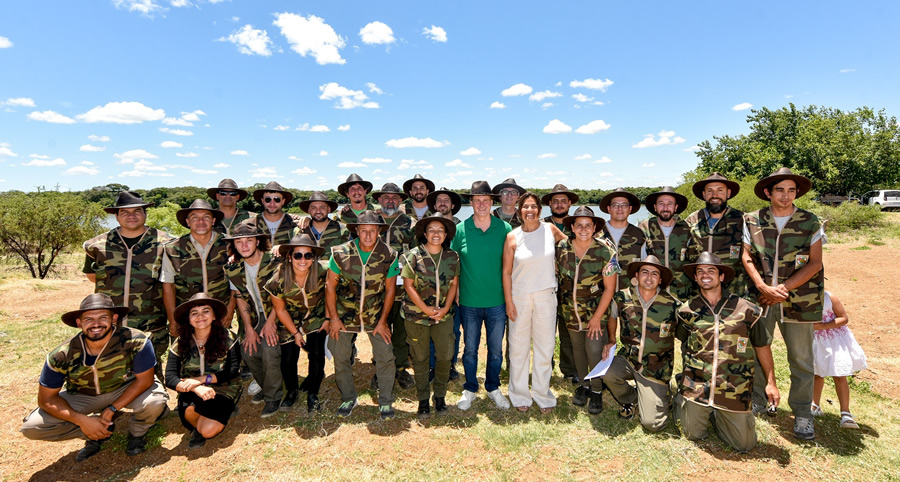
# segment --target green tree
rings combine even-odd
[[[189,232],[189,229],[181,225],[178,221],[176,216],[177,212],[181,207],[175,203],[169,202],[164,203],[147,209],[147,217],[146,222],[147,226],[159,229],[165,231],[174,236],[181,236]]]
[[[0,194],[0,243],[6,251],[21,258],[33,277],[42,279],[47,276],[60,253],[79,244],[103,231],[102,222],[107,216],[98,203],[86,203],[78,193],[61,192],[57,190],[47,191],[40,188],[37,192],[27,193],[12,191]]]

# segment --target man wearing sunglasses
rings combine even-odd
[[[209,197],[217,201],[218,209],[222,212],[224,216],[221,222],[217,223],[215,230],[226,235],[230,234],[232,227],[236,226],[241,222],[251,217],[253,214],[246,210],[238,208],[238,203],[247,197],[247,191],[239,188],[234,180],[226,178],[219,182],[218,187],[206,189]]]
[[[285,212],[284,208],[293,200],[293,194],[282,187],[279,183],[272,181],[262,188],[254,191],[253,198],[263,207],[263,211],[256,218],[257,227],[267,228],[272,245],[279,245],[288,243],[298,228],[294,218]]]

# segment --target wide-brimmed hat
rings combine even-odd
[[[265,192],[271,192],[280,193],[284,199],[284,206],[286,206],[293,200],[294,196],[292,192],[285,190],[277,181],[271,181],[262,188],[254,191],[253,194],[254,199],[258,204],[263,205],[262,197]]]
[[[740,191],[740,186],[737,182],[729,180],[717,172],[714,172],[705,179],[695,182],[692,187],[692,191],[696,197],[702,200],[704,199],[703,194],[705,187],[708,183],[717,182],[725,184],[731,192],[731,196],[728,199],[735,197]]]
[[[225,315],[227,311],[226,304],[216,298],[210,297],[206,292],[200,292],[195,294],[187,301],[179,305],[175,308],[174,315],[175,320],[179,323],[189,323],[188,315],[193,307],[207,305],[212,307],[215,315],[215,321],[219,323]]]
[[[675,192],[674,188],[670,186],[663,186],[660,190],[650,194],[645,198],[644,205],[652,215],[658,215],[655,208],[655,204],[658,198],[663,195],[669,195],[674,197],[676,201],[677,207],[674,214],[681,214],[687,207],[688,201],[687,197],[679,193]]]
[[[439,214],[433,214],[435,215],[428,216],[417,221],[415,225],[416,238],[423,238],[425,235],[425,230],[430,223],[434,221],[439,221],[444,225],[446,232],[446,240],[452,239],[455,235],[456,231],[456,226],[451,219],[449,219]]]
[[[214,225],[219,223],[224,217],[224,213],[212,207],[207,201],[200,199],[195,199],[188,208],[179,209],[176,213],[176,217],[179,223],[184,227],[189,228],[186,221],[189,214],[194,211],[204,210],[210,212],[214,218]]]
[[[637,212],[640,208],[640,201],[637,196],[620,187],[611,192],[602,198],[599,204],[599,207],[602,212],[609,214],[609,205],[612,199],[619,197],[625,197],[631,206],[631,213]]]
[[[635,276],[642,266],[648,265],[659,269],[661,278],[660,285],[662,288],[666,288],[671,282],[673,278],[673,273],[671,269],[663,265],[655,255],[648,255],[643,260],[630,262],[627,267],[627,277],[630,279],[635,277]]]
[[[299,205],[300,209],[308,213],[310,205],[314,202],[324,202],[329,206],[330,212],[332,212],[337,209],[338,205],[337,203],[333,201],[328,199],[327,195],[320,191],[315,191],[310,194],[309,199],[300,202]]]
[[[754,192],[757,197],[765,201],[769,201],[769,197],[766,196],[764,191],[769,185],[776,184],[785,180],[793,180],[796,184],[797,193],[795,198],[799,198],[806,194],[811,188],[811,181],[807,177],[793,173],[790,168],[782,167],[770,175],[757,182],[754,188]]]
[[[590,218],[594,221],[595,225],[594,233],[599,232],[604,226],[606,222],[603,218],[596,216],[591,208],[587,206],[579,206],[572,215],[569,215],[563,218],[563,223],[565,227],[572,231],[573,231],[572,226],[578,217],[586,217]]]
[[[249,193],[246,190],[240,189],[235,181],[229,178],[226,178],[219,182],[218,186],[215,188],[211,188],[207,189],[207,193],[210,198],[215,199],[217,195],[220,190],[235,191],[238,193],[238,201],[245,199]]]
[[[354,184],[358,184],[362,185],[367,193],[373,190],[373,185],[371,182],[363,180],[358,174],[352,173],[345,182],[338,185],[337,190],[342,196],[347,197],[346,190]]]
[[[77,320],[85,312],[93,310],[105,309],[109,310],[118,315],[118,323],[127,315],[129,311],[128,307],[115,305],[110,296],[104,293],[93,293],[83,299],[78,310],[71,311],[63,314],[61,318],[62,322],[67,325],[73,327],[77,327]]]
[[[578,202],[579,198],[577,194],[573,192],[568,190],[566,186],[562,184],[556,184],[551,190],[550,192],[541,197],[541,202],[545,205],[549,205],[550,201],[552,197],[558,194],[565,194],[573,204]]]
[[[499,195],[502,190],[506,188],[513,188],[517,190],[520,196],[526,192],[525,188],[517,184],[514,178],[507,178],[502,182],[494,186],[492,192],[495,194]]]
[[[224,237],[225,240],[233,240],[239,238],[243,238],[256,237],[260,239],[270,239],[270,234],[266,232],[260,231],[259,227],[255,218],[250,218],[242,221],[231,229],[230,234]]]
[[[429,192],[429,193],[435,190],[435,184],[430,180],[425,178],[420,174],[415,174],[413,178],[406,180],[403,184],[403,191],[408,194],[410,191],[413,184],[418,181],[423,182],[426,186]]]
[[[458,213],[462,206],[462,200],[460,195],[444,187],[439,190],[433,191],[426,196],[426,203],[430,211],[437,212],[436,207],[436,200],[439,194],[445,194],[449,196],[454,207],[451,210],[452,214]]]
[[[728,283],[735,278],[735,272],[733,268],[724,264],[719,257],[707,251],[702,252],[694,263],[687,264],[683,265],[682,270],[691,280],[695,282],[695,273],[698,266],[703,265],[712,265],[718,267],[719,273],[725,275],[724,283]]]
[[[394,183],[388,182],[378,191],[373,191],[371,194],[372,198],[377,201],[380,196],[384,194],[395,194],[400,196],[401,201],[406,199],[410,196],[404,192]]]
[[[465,198],[469,198],[481,195],[485,196],[489,196],[493,198],[498,198],[500,195],[492,191],[491,187],[487,181],[481,180],[472,183],[469,193],[462,193],[461,196]]]
[[[110,207],[103,208],[104,211],[110,214],[117,214],[118,210],[124,208],[148,207],[155,204],[151,202],[144,202],[140,195],[132,191],[120,191],[117,196],[114,204]]]
[[[372,210],[366,210],[358,215],[356,223],[347,223],[348,230],[355,233],[359,225],[374,225],[379,226],[382,232],[387,229],[388,225],[384,221],[381,215]]]
[[[316,254],[317,257],[321,255],[324,250],[324,248],[318,245],[315,239],[306,233],[302,233],[292,237],[289,243],[283,244],[279,246],[279,255],[282,257],[287,258],[294,247],[306,247],[311,248],[312,252]]]

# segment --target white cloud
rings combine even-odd
[[[384,144],[388,147],[399,148],[410,148],[414,147],[431,148],[439,148],[450,144],[446,140],[442,142],[430,138],[426,138],[406,137],[408,138],[396,139],[391,139]]]
[[[50,156],[46,155],[42,155],[34,153],[33,153],[29,155],[30,158],[37,159],[50,159]]]
[[[857,70],[854,68],[847,68],[843,69],[841,69],[840,68],[839,73],[849,73],[854,72]]]
[[[193,123],[181,118],[167,117],[162,120],[162,123],[166,125],[188,126],[193,126]]]
[[[32,98],[20,97],[18,98],[9,98],[4,102],[0,101],[0,105],[4,104],[9,106],[30,107],[35,107],[35,104]]]
[[[274,130],[279,131],[285,131],[290,129],[290,127],[286,125],[277,125],[274,129]]]
[[[686,139],[676,136],[674,131],[666,131],[664,130],[659,132],[658,139],[652,134],[646,134],[642,140],[631,147],[636,148],[642,148],[655,147],[665,145],[672,145],[684,143]]]
[[[460,152],[460,155],[466,156],[479,155],[483,153],[478,149],[474,147],[470,147],[470,148],[464,150]]]
[[[85,144],[80,147],[79,150],[83,152],[101,152],[103,151],[107,148],[103,146],[94,146],[89,144]]]
[[[35,111],[30,113],[27,117],[32,120],[60,124],[72,124],[76,122],[74,119],[70,118],[51,110],[45,111]]]
[[[602,80],[589,78],[582,81],[573,80],[569,84],[570,87],[575,88],[585,88],[593,90],[599,90],[605,92],[614,82],[608,79]]]
[[[612,163],[613,161],[609,157],[605,156],[604,156],[592,162],[595,164],[601,164]]]
[[[359,32],[362,42],[369,45],[390,44],[395,42],[392,29],[387,25],[379,21],[374,21],[364,26]]]
[[[294,170],[290,172],[297,175],[310,175],[314,174],[318,171],[316,170],[306,166]]]
[[[687,152],[696,152],[700,150],[700,147],[697,145],[693,145],[695,146],[692,146],[682,149],[682,151]]]
[[[219,172],[215,170],[200,169],[192,168],[191,167],[190,171],[195,174],[207,174],[205,175],[211,174],[215,174]]]
[[[18,157],[18,155],[10,149],[8,144],[6,143],[0,143],[0,156],[9,157]]]
[[[551,102],[546,102],[541,105],[542,109],[546,109],[553,106],[555,105]]]
[[[390,159],[383,158],[377,157],[379,158],[364,158],[360,160],[362,161],[360,162],[369,164],[370,163],[390,163],[393,161]]]
[[[230,152],[231,155],[244,156],[245,156],[249,155],[248,151],[238,149],[240,150],[234,150]]]
[[[415,161],[417,160],[402,159],[396,169],[399,170],[404,170],[414,168],[418,170],[426,170],[431,169],[434,167],[426,161],[422,160]]]
[[[133,124],[160,120],[165,117],[165,113],[163,109],[152,109],[139,102],[110,102],[103,106],[98,106],[85,113],[75,116],[79,119],[89,123],[95,123],[100,122],[122,124]]]
[[[352,90],[333,82],[318,86],[322,93],[318,98],[325,100],[337,99],[336,108],[341,109],[352,109],[357,107],[368,108],[379,108],[378,103],[371,101],[367,101],[368,97],[364,92]]]
[[[89,175],[93,176],[99,173],[99,169],[83,165],[74,166],[62,172],[62,175]]]
[[[502,103],[497,101],[494,101],[490,106],[491,109],[502,109],[506,108],[505,104]]]
[[[445,163],[445,166],[450,167],[455,167],[472,168],[472,165],[469,164],[464,162],[460,159],[455,159],[455,160]]]
[[[163,141],[160,145],[161,147],[166,148],[180,148],[184,145],[180,143],[175,141]]]
[[[177,8],[192,6],[192,3],[188,0],[170,0],[170,5]]]
[[[337,129],[339,131],[345,132],[350,130],[351,127],[350,124],[346,124],[342,125],[339,125]]]
[[[562,93],[545,90],[546,91],[536,92],[529,96],[529,100],[537,102],[543,101],[544,99],[551,98],[561,97]]]
[[[367,82],[366,85],[369,89],[369,92],[374,94],[381,95],[383,94],[383,90],[376,85],[376,84],[371,82]]]
[[[322,18],[311,15],[307,17],[290,13],[276,14],[276,20],[272,23],[281,29],[281,33],[291,45],[291,49],[302,56],[312,55],[320,65],[333,64],[345,64],[345,59],[341,58],[339,50],[346,45],[346,40],[337,34],[331,26],[325,23]]]
[[[552,119],[543,129],[543,133],[553,134],[568,133],[572,132],[572,128],[561,121],[557,119]]]
[[[165,7],[158,4],[153,0],[114,0],[114,5],[118,8],[124,8],[131,12],[137,12],[145,16],[152,17],[157,12],[161,13],[165,11]]]
[[[187,121],[196,122],[200,120],[198,116],[207,114],[201,110],[195,110],[191,112],[181,112],[181,118]]]
[[[424,28],[422,34],[434,41],[443,43],[447,42],[447,34],[444,28],[433,25],[429,28]]]
[[[61,158],[57,158],[52,160],[40,159],[36,158],[22,164],[24,166],[42,167],[46,167],[61,166],[66,165],[66,161]]]
[[[120,160],[117,162],[120,164],[133,164],[136,160],[155,159],[159,157],[145,150],[141,149],[136,149],[120,153],[115,153],[114,157]]]
[[[754,106],[750,103],[745,103],[747,102],[743,103],[737,104],[732,107],[733,112],[734,111],[740,111],[749,109],[753,107]]]
[[[606,130],[607,130],[612,126],[601,120],[595,120],[588,123],[577,128],[575,132],[581,134],[594,134]]]
[[[0,36],[0,48],[10,48],[13,46],[13,42],[12,42],[6,37],[4,37]]]
[[[194,158],[199,157],[199,154],[194,152],[187,152],[183,153],[176,153],[177,158],[178,157],[185,158]]]
[[[189,130],[178,129],[174,129],[163,127],[158,129],[160,132],[167,133],[179,136],[192,136],[193,132]]]
[[[584,94],[580,93],[576,93],[571,96],[572,98],[578,102],[589,102],[594,100],[594,98],[593,97],[589,97]]]
[[[655,167],[655,163],[645,163],[640,166],[643,168],[650,168]]]
[[[320,153],[319,151],[318,156],[328,156],[329,153],[328,152],[324,150],[320,150]]]
[[[505,97],[516,96],[520,96],[527,95],[532,93],[533,89],[532,87],[522,83],[519,83],[501,91],[501,95]]]
[[[558,157],[558,155],[554,153],[543,153],[539,155],[538,154],[537,159],[545,159],[554,158]]]
[[[288,157],[289,160],[302,161],[303,159],[293,155],[289,156]]]
[[[323,125],[314,125],[309,128],[310,133],[311,132],[330,132],[330,130],[327,126]]]
[[[579,155],[574,158],[576,160],[587,160],[592,158],[592,155],[588,153],[584,153],[586,154]]]
[[[240,29],[231,33],[228,37],[220,37],[218,41],[230,42],[236,46],[241,54],[252,55],[271,56],[272,52],[270,48],[272,42],[265,30],[261,29],[254,29],[249,23]]]
[[[276,178],[283,178],[283,176],[279,175],[276,169],[272,167],[264,167],[260,168],[257,168],[250,171],[252,178],[265,178],[269,179]]]
[[[90,141],[99,142],[109,142],[111,137],[105,136],[89,135],[88,138]]]
[[[213,165],[214,168],[221,169],[229,168],[230,166],[229,164],[225,163],[217,163]]]
[[[352,162],[348,161],[349,162],[342,162],[337,165],[337,167],[342,168],[355,168],[366,167],[366,164],[364,164],[356,162]]]

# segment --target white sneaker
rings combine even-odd
[[[820,417],[824,415],[824,413],[820,406],[812,402],[811,407],[811,415],[814,417]]]
[[[511,405],[507,398],[503,395],[499,388],[494,390],[488,393],[488,397],[495,403],[498,409],[505,410],[509,409]]]
[[[255,379],[249,384],[248,389],[248,393],[252,396],[258,394],[262,390],[260,385],[257,383]]]
[[[463,390],[461,397],[457,403],[457,408],[464,411],[469,409],[476,397],[475,393],[467,390]]]

